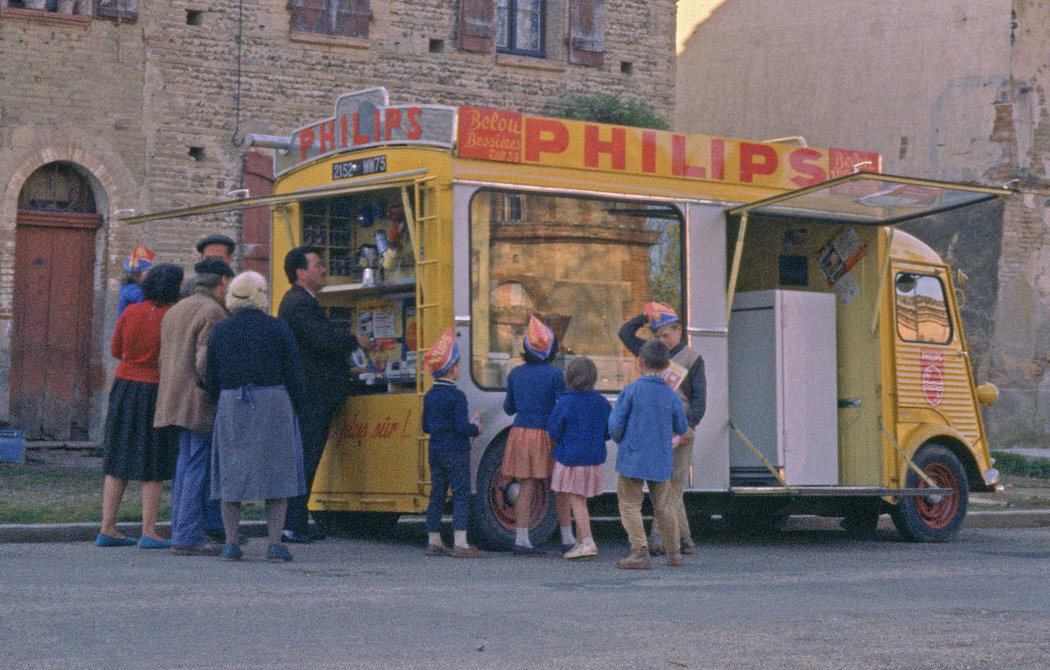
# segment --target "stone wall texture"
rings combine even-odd
[[[130,227],[112,216],[122,208],[146,212],[215,201],[243,185],[243,139],[248,133],[281,134],[330,114],[339,93],[374,86],[388,87],[392,101],[492,106],[548,115],[564,94],[603,92],[646,101],[668,120],[673,115],[675,4],[672,0],[607,0],[604,66],[570,65],[566,54],[567,0],[547,0],[547,58],[463,52],[456,48],[458,0],[373,1],[368,39],[332,37],[289,30],[288,0],[245,0],[241,2],[142,1],[135,22],[56,15],[9,8],[0,0],[0,281],[0,420],[8,416],[17,198],[25,179],[38,167],[55,160],[75,162],[91,183],[105,221],[97,245],[92,360],[84,362],[100,369],[92,396],[91,436],[100,436],[106,395],[114,366],[107,349],[115,320],[121,263],[136,243],[147,244],[164,260],[188,266],[195,260],[194,241],[209,232],[224,232],[240,240],[240,214],[216,215]]]
[[[677,130],[760,139],[802,135],[813,146],[835,146],[879,151],[886,173],[990,185],[1009,183],[1019,193],[1003,204],[984,207],[964,216],[940,216],[910,228],[971,277],[963,288],[968,300],[964,316],[978,379],[998,384],[1002,399],[985,413],[994,446],[1050,446],[1050,240],[1046,239],[1050,216],[1050,114],[1046,93],[1050,63],[1050,5],[1034,0],[989,0],[978,2],[888,0],[884,2],[800,0],[788,3],[772,0],[701,0],[679,4],[675,126]]]

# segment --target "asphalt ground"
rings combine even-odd
[[[421,524],[404,522],[385,540],[339,538],[292,548],[296,560],[285,565],[264,562],[265,542],[252,539],[240,563],[129,548],[99,549],[88,543],[0,544],[0,667],[21,670],[99,668],[552,668],[883,669],[1050,668],[1050,587],[1050,529],[963,529],[954,543],[936,545],[901,542],[893,531],[881,531],[873,541],[853,541],[840,532],[792,529],[762,536],[740,536],[722,532],[706,533],[681,568],[668,567],[658,558],[650,572],[615,570],[612,564],[628,550],[617,522],[596,523],[598,558],[568,562],[555,554],[524,558],[500,554],[472,560],[424,557]]]

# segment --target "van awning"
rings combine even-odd
[[[978,186],[873,173],[857,172],[762,200],[728,209],[731,215],[758,214],[875,226],[893,225],[914,219],[1010,195],[1014,192],[1005,188]]]

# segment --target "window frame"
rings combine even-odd
[[[619,205],[644,207],[656,204],[665,205],[676,214],[678,225],[678,275],[679,302],[675,307],[679,314],[683,325],[688,323],[689,299],[687,244],[688,231],[686,213],[681,202],[653,202],[643,197],[616,194],[598,195],[564,191],[535,190],[508,185],[486,185],[473,190],[468,199],[466,209],[468,245],[470,249],[467,260],[467,275],[472,278],[467,287],[468,310],[470,323],[470,334],[467,345],[467,371],[474,386],[483,392],[506,392],[506,386],[492,386],[484,384],[475,373],[473,362],[474,354],[474,340],[479,322],[475,317],[475,307],[478,296],[475,291],[473,278],[477,270],[473,252],[474,226],[473,207],[475,200],[481,197],[490,198],[494,195],[527,197],[531,196],[612,202]],[[605,395],[617,395],[622,389],[604,389],[596,386],[596,391]],[[513,360],[520,352],[511,351],[508,360]],[[523,216],[526,210],[525,203],[520,203]],[[586,351],[578,355],[594,356]],[[558,354],[551,362],[565,356]],[[634,316],[625,314],[625,320]],[[491,332],[491,319],[487,326]],[[511,282],[507,279],[502,285]],[[613,336],[619,341],[618,334]],[[479,284],[478,291],[483,290]]]
[[[896,335],[903,342],[921,345],[944,346],[951,345],[955,338],[954,322],[945,283],[939,274],[901,269],[897,269],[894,274],[893,284],[894,296],[894,314]],[[935,280],[940,287],[941,295],[941,303],[944,308],[944,313],[947,320],[947,334],[946,339],[939,341],[933,340],[913,339],[906,337],[901,331],[901,326],[899,293],[896,287],[901,276],[907,274],[916,278],[916,285],[919,278],[930,278]],[[919,323],[917,319],[915,331],[919,335]]]
[[[131,9],[121,9],[119,6],[115,7],[103,7],[104,0],[94,0],[94,17],[108,19],[123,22],[128,22],[133,23],[137,21],[139,4],[138,0],[133,0]]]
[[[507,24],[508,46],[504,47],[499,44],[500,0],[493,0],[495,4],[494,10],[493,41],[497,53],[540,58],[546,58],[547,6],[547,0],[537,0],[539,17],[538,36],[539,48],[535,50],[519,48],[516,44],[518,5],[522,0],[507,0]]]
[[[370,26],[373,16],[370,0],[311,0],[288,0],[286,7],[289,18],[289,25],[291,32],[368,40],[370,32]],[[326,30],[319,30],[295,26],[296,12],[320,12],[323,11],[326,19]],[[346,15],[346,32],[337,31],[340,15]],[[319,7],[313,5],[324,5]]]

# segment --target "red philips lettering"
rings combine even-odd
[[[773,148],[762,144],[742,142],[740,146],[740,182],[745,183],[752,183],[755,175],[770,175],[776,172],[778,165],[777,155]]]
[[[827,175],[823,169],[815,163],[822,158],[822,153],[814,149],[803,148],[792,151],[789,157],[789,165],[800,174],[791,178],[791,182],[799,187],[809,186],[827,180]]]
[[[526,118],[524,138],[525,144],[525,159],[529,161],[538,162],[542,153],[560,154],[566,150],[569,142],[569,133],[567,127],[559,121],[539,118]]]
[[[651,131],[642,131],[642,143],[641,170],[646,173],[656,173],[656,133]]]
[[[365,144],[370,142],[370,135],[362,135],[360,132],[360,120],[359,113],[354,112],[352,118],[353,144],[357,145],[360,144]]]
[[[300,148],[300,160],[303,161],[307,160],[310,147],[314,144],[315,139],[315,134],[312,128],[307,128],[299,132]]]
[[[422,129],[418,119],[422,112],[421,108],[413,107],[408,109],[406,114],[411,127],[406,133],[407,139],[414,140],[419,140],[422,136]]]
[[[584,165],[591,168],[599,168],[599,155],[605,153],[610,156],[612,169],[621,170],[626,170],[626,134],[624,128],[611,128],[611,140],[604,141],[599,138],[599,125],[588,124],[584,128]]]
[[[334,120],[321,122],[318,127],[319,131],[319,153],[324,154],[335,149],[335,124]]]

